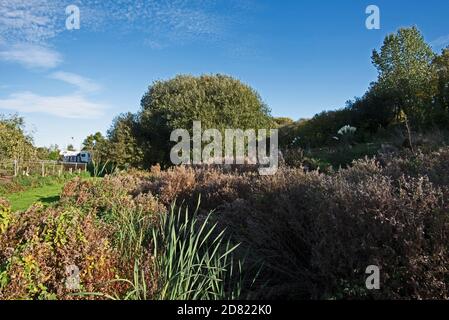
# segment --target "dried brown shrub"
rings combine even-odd
[[[149,177],[148,173],[134,170],[129,174],[120,174],[107,176],[103,179],[99,180],[90,180],[74,179],[65,185],[61,194],[61,204],[66,205],[74,205],[79,206],[88,211],[94,211],[98,213],[105,213],[122,208],[143,210],[149,213],[160,212],[166,212],[166,207],[161,205],[157,197],[140,192],[143,188],[142,185],[146,184]]]
[[[254,185],[254,194],[244,201],[239,200],[221,208],[217,212],[229,229],[239,230],[237,237],[250,247],[255,260],[264,261],[266,268],[262,277],[270,282],[263,292],[263,297],[304,298],[447,298],[449,289],[448,272],[449,254],[447,245],[449,237],[448,203],[442,189],[432,184],[426,176],[412,177],[403,175],[396,180],[387,174],[388,170],[371,160],[363,160],[356,163],[350,168],[331,175],[304,172],[297,169],[283,169],[274,176],[260,178],[258,183]],[[382,287],[380,291],[370,291],[365,288],[365,268],[370,265],[378,265],[382,271]]]
[[[262,278],[270,282],[262,297],[312,298],[447,298],[449,283],[447,278],[449,258],[447,247],[449,236],[447,189],[448,149],[436,153],[412,157],[408,155],[380,161],[366,159],[357,161],[349,168],[327,175],[316,172],[306,172],[302,169],[283,168],[273,176],[262,177],[250,172],[237,174],[218,169],[188,168],[176,168],[160,173],[145,185],[144,191],[159,195],[165,204],[178,198],[192,205],[200,193],[205,209],[217,209],[216,218],[229,232],[251,252],[251,258],[266,265]],[[365,267],[375,264],[382,269],[382,291],[368,291],[365,286]]]
[[[396,178],[403,174],[416,177],[421,176],[428,176],[431,182],[440,186],[446,187],[449,186],[449,148],[441,148],[440,150],[425,153],[420,151],[414,154],[410,151],[404,151],[399,155],[385,155],[380,160],[385,169],[386,174]]]

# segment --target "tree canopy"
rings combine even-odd
[[[201,121],[202,129],[216,128],[222,132],[227,128],[240,129],[249,129],[272,128],[274,124],[270,115],[270,110],[256,91],[247,85],[231,77],[223,75],[204,75],[197,77],[186,75],[180,75],[168,81],[157,81],[151,85],[141,101],[141,111],[139,115],[139,133],[138,138],[144,154],[144,163],[149,164],[158,162],[163,163],[168,162],[171,145],[170,134],[174,129],[184,129],[191,130],[193,121]]]
[[[415,26],[411,28],[401,28],[395,34],[391,34],[386,37],[379,52],[374,50],[372,56],[372,60],[379,73],[377,84],[378,88],[380,88],[392,97],[391,101],[396,117],[401,117],[403,112],[416,124],[424,120],[426,109],[430,107],[431,100],[433,89],[430,85],[433,72],[432,60],[436,57],[431,48],[425,41],[421,33]]]
[[[130,166],[137,167],[141,165],[143,157],[143,153],[141,147],[138,145],[137,138],[139,134],[139,126],[137,116],[131,113],[126,113],[120,115],[114,119],[113,124],[108,131],[107,136],[109,143],[109,150],[108,154],[110,160],[122,167],[128,167]]]

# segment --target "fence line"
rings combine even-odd
[[[12,160],[8,160],[6,161],[0,161],[0,176],[14,176],[38,174],[42,176],[55,175],[61,175],[65,172],[69,172],[72,173],[76,172],[81,173],[81,171],[87,171],[87,163],[67,162],[45,160],[24,161]]]

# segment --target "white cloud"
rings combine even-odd
[[[434,47],[444,47],[448,45],[449,45],[449,35],[444,35],[446,36],[442,36],[432,41],[431,42],[430,44]]]
[[[62,58],[60,54],[53,50],[43,46],[27,44],[16,44],[9,48],[0,51],[0,59],[5,61],[18,63],[26,67],[31,68],[54,68],[62,62]]]
[[[101,86],[92,80],[73,73],[58,71],[60,72],[51,73],[50,78],[66,82],[67,83],[75,86],[78,87],[81,92],[95,92],[100,90]]]
[[[0,108],[25,113],[43,113],[64,118],[97,118],[103,115],[106,108],[105,105],[90,101],[80,94],[74,94],[62,96],[43,96],[37,95],[31,92],[21,92],[11,94],[7,99],[0,99]]]

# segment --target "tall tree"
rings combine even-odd
[[[108,156],[108,152],[107,141],[105,137],[99,132],[94,133],[96,134],[90,134],[92,135],[87,136],[83,143],[83,151],[89,151],[92,157],[92,159],[98,162],[103,162],[107,160]]]
[[[126,167],[131,166],[138,167],[142,163],[143,153],[137,142],[138,130],[137,116],[131,113],[126,113],[120,115],[114,119],[113,125],[111,127],[108,131],[108,154],[109,158],[112,162],[120,167]]]
[[[400,121],[402,117],[406,116],[416,123],[422,122],[425,117],[426,111],[426,107],[430,107],[432,97],[434,89],[429,86],[434,72],[432,62],[435,56],[431,48],[424,40],[423,36],[415,26],[411,28],[402,28],[395,34],[391,34],[386,37],[380,51],[374,50],[372,56],[372,60],[377,69],[379,74],[378,81],[378,86],[395,98],[391,102],[392,107],[396,116]]]

